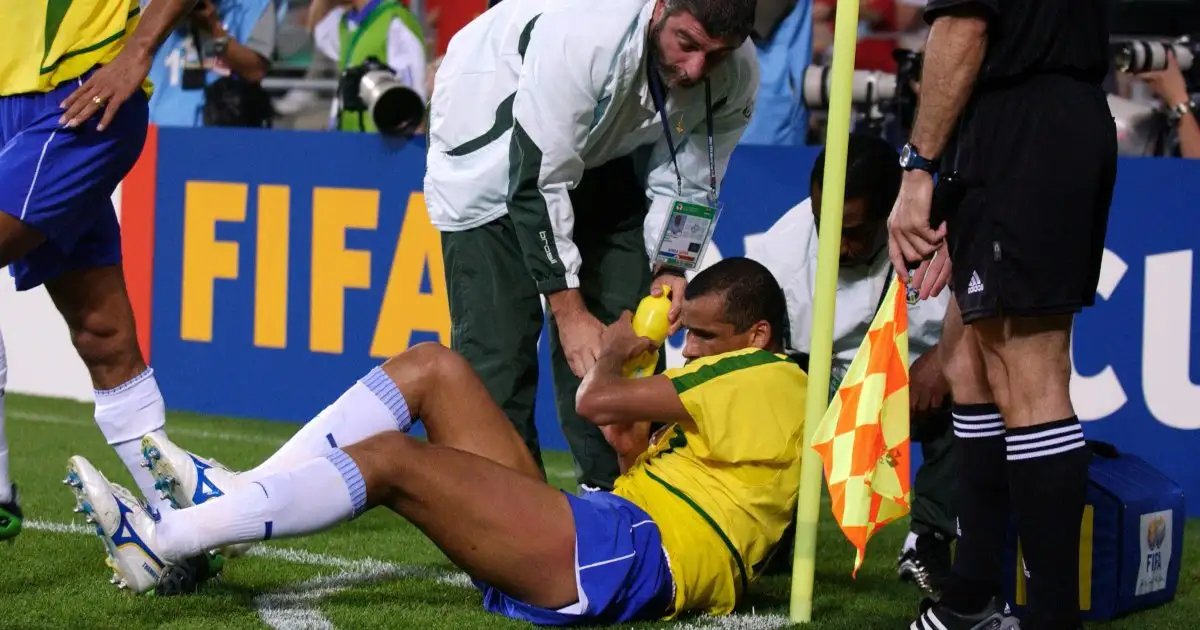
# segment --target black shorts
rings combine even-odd
[[[1065,77],[1045,76],[1029,80],[1018,86],[991,90],[977,97],[962,125],[958,166],[966,189],[961,205],[947,217],[952,264],[952,287],[965,322],[1000,316],[1045,316],[1075,313],[1094,303],[1117,167],[1116,127],[1101,88]]]

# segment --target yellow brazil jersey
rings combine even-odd
[[[0,76],[0,95],[7,95],[49,91],[63,83],[81,76],[94,66],[111,62],[121,50],[136,26],[140,15],[140,0],[0,0]],[[147,82],[143,89],[150,90]]]
[[[793,518],[799,479],[799,462],[803,433],[807,376],[796,363],[783,356],[752,348],[694,360],[684,367],[666,371],[695,426],[671,425],[659,431],[631,469],[617,480],[614,492],[644,509],[658,524],[675,582],[675,606],[669,618],[691,609],[718,615],[732,611]]]

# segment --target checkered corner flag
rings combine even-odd
[[[907,514],[910,509],[910,457],[907,289],[897,278],[891,278],[888,293],[813,437],[812,446],[822,461],[835,519],[857,551],[852,577],[864,561],[868,540],[885,525]]]

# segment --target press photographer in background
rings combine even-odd
[[[1135,76],[1147,83],[1153,93],[1161,100],[1168,128],[1175,133],[1180,158],[1200,159],[1200,123],[1197,118],[1197,105],[1190,92],[1186,80],[1174,53],[1169,48],[1166,52],[1166,68],[1161,70],[1142,73]],[[1189,62],[1194,63],[1190,58]]]
[[[150,103],[150,121],[156,125],[189,127],[210,126],[269,127],[273,112],[269,97],[261,87],[261,82],[269,70],[276,43],[276,5],[274,0],[199,0],[191,13],[169,36],[156,55],[149,76],[155,87]]]
[[[324,54],[338,63],[339,79],[338,97],[334,99],[331,128],[343,131],[406,135],[412,133],[422,122],[428,97],[426,79],[427,56],[422,27],[416,17],[404,6],[394,0],[313,0],[309,18],[317,48]]]

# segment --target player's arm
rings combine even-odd
[[[229,32],[225,29],[215,8],[211,11],[206,27],[216,40],[223,38],[227,43],[224,50],[218,52],[218,56],[235,74],[252,83],[260,83],[270,69],[270,60],[274,54],[276,43],[276,17],[273,3],[269,2],[260,15],[246,41],[242,42],[231,36]]]
[[[578,290],[581,261],[578,249],[573,242],[574,212],[568,192],[581,181],[585,166],[581,152],[593,120],[599,88],[595,76],[606,74],[609,59],[600,60],[596,54],[598,47],[579,40],[580,30],[568,25],[564,16],[543,14],[523,41],[521,74],[512,107],[513,127],[510,148],[510,189],[508,197],[508,210],[514,224],[527,269],[535,281],[539,293],[546,294],[556,318],[583,309],[583,302]]]
[[[76,127],[103,109],[103,114],[97,127],[101,132],[106,128],[121,105],[136,91],[140,89],[151,67],[155,54],[170,32],[185,14],[194,8],[197,0],[153,0],[145,9],[136,27],[122,50],[112,62],[100,68],[82,85],[70,94],[63,102],[64,113],[59,122],[68,127]]]
[[[627,311],[615,322],[606,328],[601,339],[601,352],[596,362],[583,378],[576,395],[576,412],[597,426],[632,425],[650,420],[666,423],[694,424],[671,379],[663,375],[627,379],[622,376],[623,366],[644,352],[653,351],[655,345],[649,339],[637,336],[631,325],[631,314]]]
[[[576,410],[583,417],[598,426],[617,425],[630,425],[651,420],[666,423],[693,423],[692,418],[681,400],[671,379],[663,375],[656,375],[640,378],[623,378],[621,372],[625,359],[604,351],[580,384],[576,398]]]
[[[972,92],[986,51],[988,38],[988,21],[999,14],[998,0],[930,0],[925,15],[931,26],[925,49],[921,80],[921,92],[910,140],[923,156],[932,159],[941,155]]]

